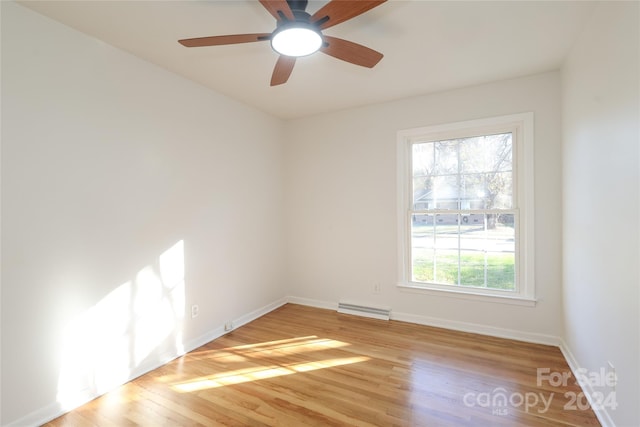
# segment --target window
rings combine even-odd
[[[406,288],[499,298],[511,301],[533,301],[533,113],[515,115],[401,131],[398,135],[399,195],[398,199],[399,237],[399,285]]]

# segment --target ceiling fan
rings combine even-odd
[[[312,15],[305,12],[309,0],[259,0],[262,5],[276,20],[276,28],[273,32],[203,37],[178,40],[185,47],[200,47],[265,41],[269,40],[273,49],[280,54],[274,69],[271,80],[271,87],[286,83],[293,69],[297,57],[309,55],[318,51],[350,63],[370,68],[376,65],[383,57],[381,53],[356,43],[322,34],[323,30],[353,18],[383,3],[388,0],[332,0]]]

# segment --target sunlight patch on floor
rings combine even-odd
[[[213,375],[203,379],[172,385],[173,389],[180,392],[191,392],[220,387],[224,386],[289,375],[297,373],[306,372],[346,365],[358,363],[370,360],[368,357],[358,356],[359,357],[338,358],[272,367],[262,367],[250,368]]]

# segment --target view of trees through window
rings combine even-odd
[[[513,179],[513,154],[512,133],[504,133],[439,141],[417,142],[412,144],[412,163],[413,193],[411,223],[412,281],[417,282],[478,287],[507,290],[515,290],[515,227],[517,220],[517,212],[514,208]]]

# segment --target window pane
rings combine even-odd
[[[413,199],[414,209],[418,210],[430,208],[430,200],[433,184],[433,179],[434,143],[412,144],[413,186]]]
[[[414,209],[418,210],[431,208],[430,204],[431,200],[432,186],[433,178],[426,176],[418,176],[413,178],[413,199]]]
[[[434,215],[414,214],[412,217],[412,238],[411,242],[412,248],[412,281],[417,282],[434,282]]]
[[[436,209],[458,209],[459,204],[458,177],[455,175],[448,175],[444,176],[436,176],[433,180],[433,189],[431,193],[426,196],[431,202],[431,208]]]
[[[492,289],[515,290],[515,257],[513,253],[491,252],[487,252],[487,287]]]
[[[487,162],[487,167],[486,172],[491,172],[495,171],[508,172],[512,170],[512,133],[505,133],[507,134],[490,135],[485,137],[485,150]]]
[[[485,255],[486,241],[485,218],[485,214],[469,214],[462,215],[460,227],[460,284],[466,286],[485,287]]]
[[[485,209],[486,205],[485,194],[485,174],[469,174],[460,176],[460,197],[461,209]]]
[[[491,222],[488,222],[487,231],[487,287],[497,289],[515,290],[515,223],[513,214],[502,214],[495,215]]]
[[[412,145],[412,155],[413,175],[414,177],[419,176],[430,175],[433,173],[434,151],[434,143],[421,143]]]
[[[485,175],[485,192],[484,196],[485,204],[487,209],[511,209],[513,206],[512,181],[512,172],[498,172],[496,173],[489,173]]]
[[[435,164],[434,173],[438,175],[456,173],[458,173],[458,142],[454,140],[452,141],[443,141],[435,142]]]
[[[460,170],[464,173],[478,173],[487,171],[486,162],[486,155],[485,150],[484,137],[473,137],[471,138],[467,138],[460,140]]]
[[[461,267],[460,265],[461,283],[462,286],[485,287],[485,257],[483,252],[465,250],[461,250],[460,259]]]
[[[459,249],[459,227],[458,225],[459,215],[455,214],[439,214],[435,216],[436,223],[434,227],[434,243],[435,241],[434,259],[435,281],[439,283],[452,284],[458,284],[458,269],[459,265],[458,261]]]

